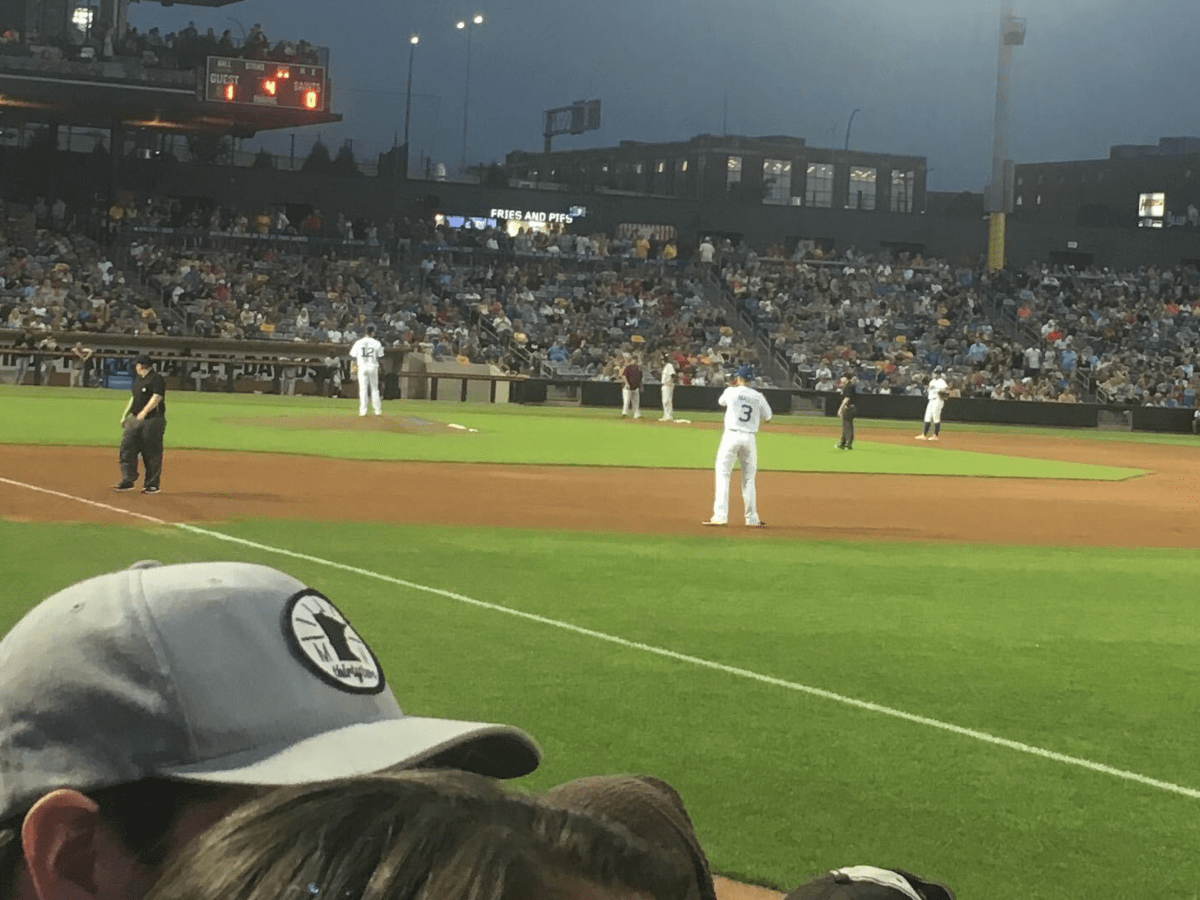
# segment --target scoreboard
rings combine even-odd
[[[319,66],[225,57],[208,57],[204,74],[203,99],[211,102],[246,104],[323,112],[327,111],[327,81],[325,67]]]

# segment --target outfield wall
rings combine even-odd
[[[1191,433],[1194,409],[1185,408],[1138,407],[1117,405],[952,398],[947,401],[943,416],[944,421],[1043,427],[1104,428],[1144,431]],[[927,400],[921,397],[861,393],[856,400],[860,420],[878,419],[921,421]],[[835,416],[841,397],[839,393],[766,389],[762,391],[775,412]],[[675,389],[674,406],[677,413],[718,410],[717,401],[724,387],[681,385]],[[621,386],[614,382],[573,382],[580,406],[618,408],[622,406]],[[544,403],[554,389],[568,383],[534,379],[514,384],[512,400],[518,403]],[[660,414],[660,386],[651,384],[643,389],[641,401],[643,414],[649,416]]]
[[[284,393],[290,380],[292,393],[332,394],[330,372],[320,354],[331,356],[341,375],[340,396],[357,396],[357,384],[350,376],[344,346],[265,342],[206,346],[198,352],[194,341],[179,347],[179,340],[159,339],[153,345],[114,335],[87,366],[87,385],[128,390],[132,357],[145,349],[161,362],[171,390]],[[622,405],[621,386],[614,382],[534,379],[503,374],[490,366],[431,361],[423,354],[389,354],[380,380],[385,399],[538,404],[558,401],[578,406],[619,409]],[[1095,428],[1176,433],[1192,433],[1194,409],[1137,406],[950,398],[943,413],[944,421],[1046,427]],[[20,372],[23,384],[61,386],[70,383],[68,359],[64,350],[15,352],[0,350],[0,381],[8,383]],[[836,393],[765,388],[764,393],[775,412],[835,417],[841,396]],[[879,419],[921,421],[926,403],[922,397],[862,393],[856,397],[860,420]],[[723,386],[678,385],[675,390],[674,407],[677,412],[716,411]],[[645,415],[653,418],[660,409],[660,386],[650,383],[642,392],[641,404]],[[42,364],[23,371],[17,367],[18,357],[38,357]]]

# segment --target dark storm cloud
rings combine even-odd
[[[792,134],[820,146],[842,146],[853,109],[852,147],[928,156],[931,186],[943,190],[981,190],[990,170],[999,0],[611,0],[603,4],[570,0],[481,0],[477,3],[367,0],[247,0],[221,9],[134,4],[134,23],[179,28],[194,18],[198,26],[239,31],[259,21],[271,39],[302,37],[330,47],[335,107],[346,121],[320,135],[330,145],[352,137],[361,158],[389,148],[403,125],[409,34],[418,32],[412,106],[412,149],[455,167],[461,155],[466,35],[453,27],[456,19],[480,12],[486,21],[472,32],[468,156],[472,162],[499,160],[510,150],[541,148],[541,110],[581,99],[602,98],[605,122],[600,132],[557,139],[557,148],[612,145],[621,140],[683,140],[699,133]],[[1194,88],[1200,68],[1191,38],[1200,15],[1194,0],[1158,0],[1144,5],[1102,0],[1016,1],[1014,13],[1028,20],[1027,44],[1014,51],[1010,155],[1019,162],[1104,157],[1113,143],[1153,143],[1162,135],[1195,134]],[[304,147],[317,136],[309,131],[296,139]],[[255,142],[281,146],[279,137]]]

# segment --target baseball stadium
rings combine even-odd
[[[1200,771],[1190,726],[1200,715],[1200,632],[1190,592],[1200,554],[1195,343],[1200,337],[1200,231],[1097,228],[1067,256],[1047,256],[1054,225],[1028,218],[1000,140],[994,179],[968,223],[940,213],[921,158],[707,137],[661,151],[743,159],[794,153],[793,204],[758,206],[691,184],[669,199],[653,185],[607,190],[552,176],[633,150],[549,151],[552,126],[574,134],[599,121],[548,110],[546,154],[513,154],[502,186],[493,171],[427,181],[404,144],[354,173],[237,161],[237,137],[336,122],[332,51],[299,42],[255,55],[251,40],[205,49],[202,33],[121,56],[127,0],[103,0],[88,22],[0,2],[0,23],[16,35],[0,54],[0,126],[21,136],[0,149],[0,484],[1,634],[43,599],[75,583],[140,562],[251,561],[280,569],[329,597],[369,642],[405,714],[513,724],[537,738],[545,758],[513,788],[530,795],[590,774],[651,773],[679,791],[725,900],[779,897],[823,872],[854,864],[898,868],[951,887],[959,898],[1114,898],[1192,894]],[[717,400],[740,367],[774,412],[757,433],[757,507],[765,528],[745,527],[737,472],[726,525],[713,528],[714,456],[728,422]],[[133,490],[151,458],[119,463],[146,370],[162,375],[161,491]],[[381,414],[371,414],[355,345],[378,336]],[[862,201],[870,170],[870,212],[814,204],[813,167],[830,166],[830,191]],[[249,85],[263,64],[306,81],[286,104]],[[1001,83],[1025,28],[1007,7],[1001,18]],[[847,395],[858,405],[851,451],[837,411]],[[103,131],[108,149],[77,152],[71,133]],[[935,371],[948,383],[944,408],[928,387]],[[728,177],[724,162],[675,170]],[[919,434],[936,398],[936,427]]]

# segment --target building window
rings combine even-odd
[[[807,167],[807,178],[805,198],[805,205],[812,207],[828,208],[832,206],[834,166],[830,164],[809,163]]]
[[[765,159],[763,165],[763,179],[765,191],[763,200],[763,204],[786,205],[791,204],[791,177],[792,165],[791,161],[783,160]]]
[[[657,194],[662,194],[666,192],[667,166],[667,161],[664,159],[659,159],[654,163],[652,191]]]
[[[876,206],[876,192],[877,170],[873,168],[851,167],[848,193],[846,205],[846,209],[874,210]]]
[[[690,188],[689,163],[686,158],[677,158],[674,162],[673,194],[677,197],[685,197],[689,195]]]
[[[915,172],[910,170],[906,171],[892,169],[891,177],[890,212],[910,213],[913,211],[915,178]]]
[[[727,188],[740,183],[742,175],[742,157],[731,156],[727,158]]]

